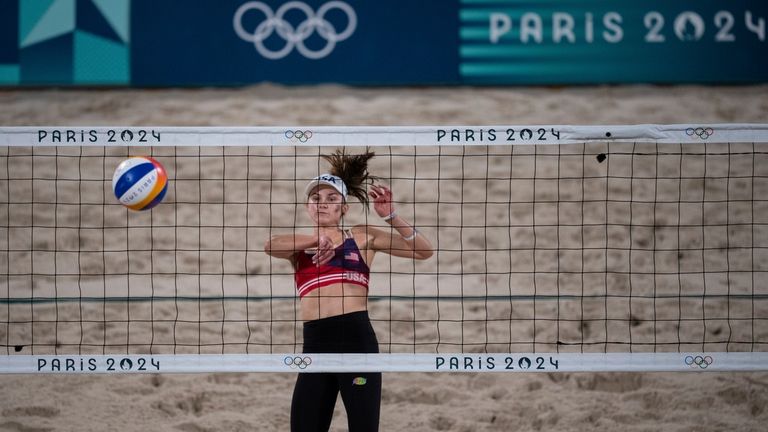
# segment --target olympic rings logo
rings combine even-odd
[[[704,141],[714,134],[714,129],[710,127],[702,128],[704,127],[699,127],[695,128],[687,128],[685,132],[689,136],[697,136]]]
[[[305,369],[311,365],[312,361],[311,357],[304,357],[294,356],[296,357],[289,356],[284,357],[284,364],[292,369]]]
[[[235,13],[233,20],[234,30],[241,39],[254,44],[257,51],[265,58],[275,60],[285,57],[295,48],[305,57],[309,59],[320,59],[330,55],[337,43],[347,39],[354,33],[357,25],[357,17],[353,8],[348,4],[342,1],[331,1],[322,5],[316,13],[306,3],[299,1],[291,1],[284,4],[273,13],[270,7],[264,3],[257,1],[250,1],[240,6]],[[256,10],[264,14],[265,18],[251,33],[244,29],[242,19],[244,14],[251,10]],[[347,20],[347,27],[340,32],[324,17],[332,9],[338,9],[345,13]],[[280,50],[270,50],[264,45],[264,41],[271,36],[274,32],[287,42]],[[327,42],[323,48],[316,50],[308,49],[304,42],[315,32]],[[295,28],[292,24],[284,19],[285,13],[295,9],[305,15],[306,19]]]
[[[710,366],[713,362],[712,356],[685,356],[685,364],[689,366],[694,369],[696,368],[705,369]]]
[[[298,141],[304,143],[313,137],[313,133],[308,130],[304,131],[296,130],[298,131],[288,130],[284,134],[285,138],[294,141]]]

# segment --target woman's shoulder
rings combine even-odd
[[[360,224],[354,226],[349,230],[358,245],[362,246],[366,244],[376,237],[381,235],[383,233],[382,228],[367,224]]]
[[[377,233],[383,232],[381,227],[376,226],[368,224],[360,224],[353,226],[350,230],[354,236],[369,236],[374,235]]]

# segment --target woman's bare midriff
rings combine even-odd
[[[355,312],[367,310],[367,302],[368,294],[367,289],[359,285],[347,284],[335,284],[316,289],[303,297],[300,302],[300,314],[302,320],[307,321],[319,319]]]

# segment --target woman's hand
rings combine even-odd
[[[327,236],[320,236],[318,240],[317,249],[316,253],[313,255],[312,260],[317,266],[323,265],[329,262],[333,257],[335,253],[335,249],[332,240]]]
[[[374,204],[374,209],[380,217],[386,217],[394,213],[394,209],[392,201],[392,193],[390,189],[385,186],[376,185],[372,185],[368,193]]]

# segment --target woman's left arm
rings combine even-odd
[[[374,228],[368,229],[368,234],[372,236],[372,249],[388,253],[394,256],[410,258],[422,260],[430,258],[433,254],[433,248],[429,240],[413,226],[395,212],[392,202],[392,193],[390,189],[384,186],[373,185],[368,195],[373,199],[375,212],[380,216],[393,228],[394,233]]]

